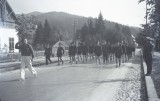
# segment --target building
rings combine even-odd
[[[15,29],[15,25],[17,18],[16,20],[16,16],[14,12],[9,4],[6,0],[0,0],[0,53],[2,53],[6,52],[4,53],[13,52],[19,51],[17,49],[16,51],[14,47],[16,42],[18,42],[18,38],[17,33]]]

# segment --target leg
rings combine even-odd
[[[26,63],[27,67],[35,77],[37,76],[37,72],[35,70],[32,65],[31,58],[31,56],[27,56]]]
[[[50,62],[51,64],[52,62],[50,58],[50,57],[49,55],[48,59]]]
[[[48,65],[48,58],[49,57],[45,56],[46,60],[46,65]]]
[[[60,62],[59,55],[58,57],[58,65],[60,65],[59,60]]]
[[[63,63],[62,56],[61,55],[60,59],[63,65]]]
[[[21,63],[20,74],[20,78],[23,80],[25,80],[25,56],[21,56]]]

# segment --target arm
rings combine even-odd
[[[64,49],[62,48],[63,53],[62,51],[63,55],[64,53]]]
[[[19,42],[15,44],[15,49],[20,49],[20,47]]]
[[[32,56],[33,59],[34,57],[34,51],[32,46],[30,45],[29,45]]]

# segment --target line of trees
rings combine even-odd
[[[40,50],[42,50],[46,44],[49,44],[51,46],[55,44],[58,40],[64,40],[64,38],[63,34],[61,34],[60,30],[54,26],[52,28],[46,19],[43,26],[42,23],[38,22],[36,17],[34,16],[26,16],[23,14],[22,14],[17,17],[18,21],[17,26],[16,24],[15,28],[18,33],[17,34],[19,38],[19,40],[23,39],[24,38],[28,39],[29,43],[32,43],[35,49]]]
[[[115,43],[124,41],[130,44],[133,44],[133,40],[130,29],[128,26],[124,26],[120,27],[121,26],[117,23],[116,23],[114,28],[112,29],[107,29],[105,23],[105,21],[104,21],[102,13],[100,13],[97,19],[95,19],[89,18],[88,20],[81,29],[77,30],[76,37],[75,35],[76,39],[83,41],[81,42],[84,42],[89,45],[90,44],[94,44],[98,42],[98,41],[100,42],[104,41],[109,42],[114,44]]]
[[[49,44],[51,46],[55,44],[58,40],[63,40],[63,35],[61,35],[59,30],[55,27],[53,25],[52,29],[48,22],[46,19],[44,25],[40,24],[42,23],[39,23],[35,32],[34,38],[34,42],[33,43],[36,48],[39,49],[43,48],[46,44]]]
[[[144,2],[146,3],[146,14],[145,19],[146,17],[146,23],[144,24],[142,24],[143,30],[141,31],[136,39],[137,39],[137,41],[140,45],[144,43],[143,42],[144,37],[150,37],[154,39],[155,39],[156,44],[155,44],[157,52],[158,51],[160,51],[160,0],[139,0],[139,3]]]

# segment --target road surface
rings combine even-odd
[[[27,68],[26,71],[26,80],[22,82],[19,81],[20,72],[18,70],[2,73],[0,73],[0,97],[1,101],[135,101],[140,101],[140,97],[141,93],[140,91],[141,87],[140,82],[141,84],[140,77],[140,61],[139,57],[135,56],[134,57],[134,58],[128,62],[124,63],[123,63],[121,67],[117,68],[114,62],[108,63],[109,64],[96,65],[96,63],[92,61],[92,62],[87,63],[83,64],[81,63],[72,65],[68,63],[66,63],[63,65],[58,66],[55,64],[45,66],[41,66],[36,68],[38,74],[37,78],[34,78]]]

